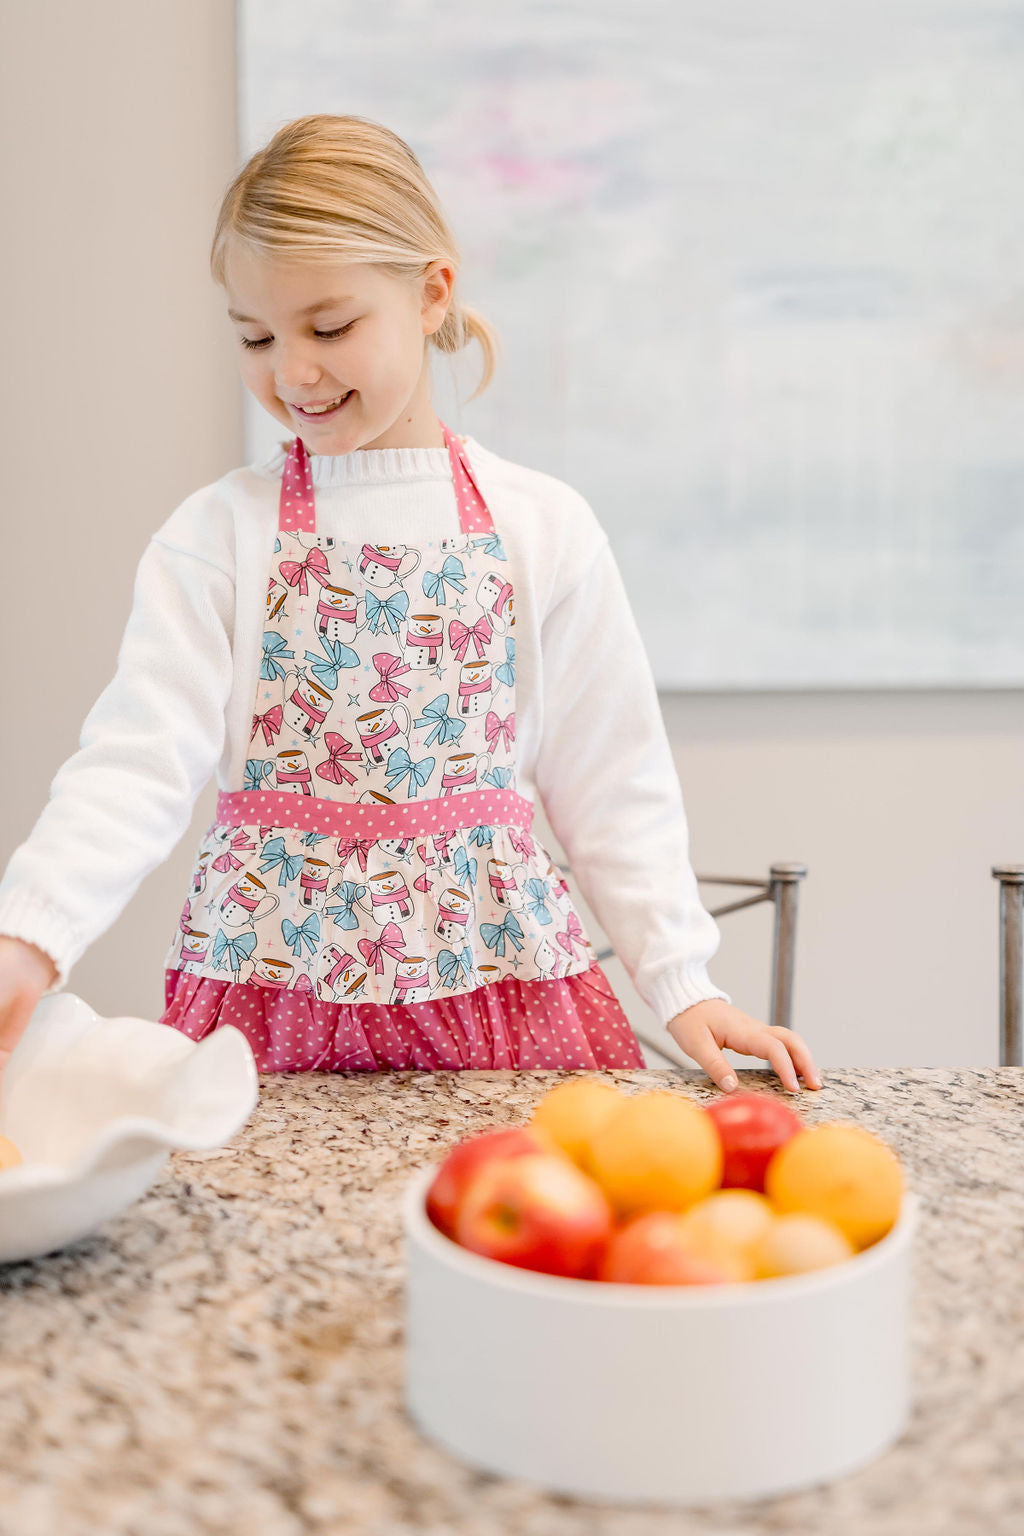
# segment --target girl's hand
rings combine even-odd
[[[723,1047],[769,1060],[786,1088],[793,1092],[799,1091],[798,1071],[808,1088],[821,1088],[822,1082],[807,1046],[800,1036],[790,1029],[761,1023],[721,999],[712,999],[692,1006],[675,1016],[666,1027],[680,1048],[700,1064],[719,1087],[730,1093],[738,1087],[738,1079],[721,1051]]]
[[[57,977],[58,969],[52,958],[36,945],[8,935],[0,935],[0,1073],[1,1075],[24,1031],[41,996]]]

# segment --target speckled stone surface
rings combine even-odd
[[[1009,1069],[830,1070],[821,1092],[788,1096],[771,1074],[742,1073],[742,1086],[769,1090],[796,1104],[807,1123],[850,1117],[889,1140],[923,1202],[914,1261],[915,1414],[901,1442],[872,1465],[825,1488],[783,1499],[692,1510],[588,1504],[468,1470],[422,1438],[403,1412],[401,1193],[411,1171],[439,1158],[450,1143],[493,1124],[520,1122],[557,1076],[509,1073],[264,1076],[259,1106],[230,1147],[172,1157],[150,1194],[94,1236],[55,1256],[0,1269],[0,1531],[5,1536],[303,1536],[306,1532],[374,1536],[751,1536],[762,1533],[844,1536],[1019,1536],[1024,1530],[1024,1071]],[[703,1074],[642,1071],[609,1073],[628,1089],[666,1087],[706,1102],[717,1092]]]

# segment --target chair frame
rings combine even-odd
[[[770,1011],[770,1025],[791,1028],[793,1001],[798,896],[800,884],[807,876],[807,866],[801,863],[781,862],[770,865],[768,879],[697,874],[698,884],[753,889],[756,893],[708,910],[711,916],[717,919],[727,914],[770,901],[774,908],[772,972]],[[643,1043],[677,1068],[681,1063],[667,1055],[661,1044],[642,1036]],[[610,958],[616,953],[611,946],[597,952],[598,963]],[[570,865],[560,863],[559,868],[571,875]]]
[[[999,915],[1000,989],[999,1008],[999,1066],[1024,1066],[1024,1029],[1021,1024],[1024,1013],[1024,865],[997,865],[992,868],[992,875],[1000,884]]]

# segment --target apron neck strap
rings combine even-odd
[[[448,448],[452,471],[453,483],[457,501],[461,529],[463,533],[480,532],[494,532],[494,525],[490,511],[477,483],[462,441],[441,421],[442,431]]]
[[[283,469],[279,505],[279,531],[315,534],[317,530],[315,498],[309,454],[301,438],[297,436],[292,441]],[[442,430],[448,450],[461,530],[465,533],[494,531],[493,520],[469,462],[463,442],[441,421]]]
[[[296,436],[290,447],[283,469],[279,503],[279,532],[289,532],[316,533],[316,513],[314,492],[309,455],[301,438]]]

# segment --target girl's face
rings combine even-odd
[[[242,381],[266,410],[302,439],[310,454],[339,455],[360,448],[445,446],[443,436],[429,397],[429,365],[425,337],[441,327],[450,299],[454,270],[442,262],[433,262],[421,279],[406,282],[388,276],[371,264],[353,263],[330,266],[266,260],[236,243],[228,256],[225,284],[231,317],[236,327]],[[330,403],[347,394],[346,403],[321,415],[304,414],[300,406]]]

